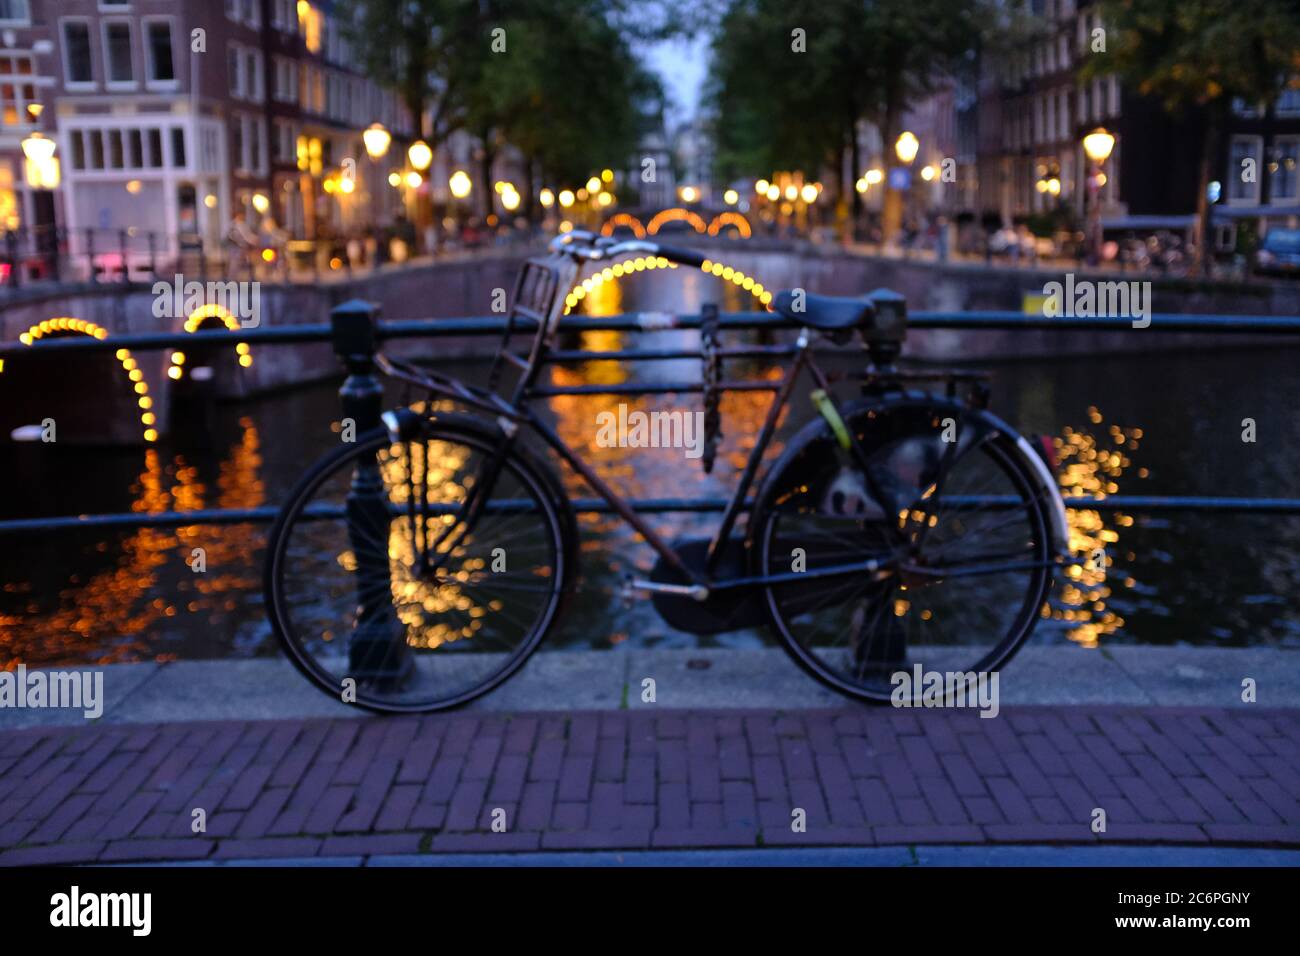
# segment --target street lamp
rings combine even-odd
[[[363,144],[371,160],[377,160],[385,155],[391,142],[391,135],[380,123],[375,122],[362,133]]]
[[[428,168],[431,163],[433,156],[432,149],[422,140],[415,140],[408,149],[408,158],[412,167],[416,170],[422,172]]]
[[[919,150],[919,142],[916,136],[910,131],[904,131],[899,136],[895,144],[895,151],[900,161],[909,165],[913,162]]]
[[[54,157],[56,143],[39,132],[34,132],[20,143],[26,160],[26,174],[29,186],[36,189],[53,189],[58,187],[60,178],[58,162]]]
[[[1087,190],[1086,194],[1088,203],[1088,254],[1089,264],[1096,265],[1100,260],[1102,237],[1100,209],[1100,189],[1105,180],[1102,166],[1111,153],[1115,144],[1115,137],[1103,128],[1099,127],[1083,137],[1082,144],[1085,153],[1095,166],[1088,178]]]
[[[468,174],[461,170],[456,170],[449,179],[449,187],[452,194],[457,200],[462,200],[468,197],[472,190],[472,182]]]

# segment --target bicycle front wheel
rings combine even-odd
[[[424,422],[413,439],[394,443],[381,428],[324,457],[297,484],[273,529],[268,544],[265,587],[270,620],[291,661],[327,694],[368,709],[385,712],[426,712],[458,706],[492,689],[516,671],[544,637],[566,594],[572,563],[572,517],[548,469],[519,446],[501,456],[498,433],[473,418],[451,415]]]
[[[877,561],[881,570],[766,586],[764,594],[771,624],[797,662],[821,682],[846,695],[873,702],[920,702],[915,673],[943,675],[944,698],[965,689],[972,676],[998,670],[1024,641],[1040,616],[1055,566],[1050,491],[1014,436],[987,414],[928,396],[852,408],[847,421],[866,453],[871,481],[850,457],[836,450],[832,432],[818,421],[796,437],[760,493],[750,531],[756,573],[790,575],[793,557],[807,570]]]

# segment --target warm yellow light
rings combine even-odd
[[[560,233],[565,233],[570,232],[573,228],[572,222],[565,220],[560,223],[558,228]]]
[[[878,168],[868,169],[865,175],[865,179],[869,185],[876,185],[883,181],[884,175],[882,170]]]
[[[373,159],[377,159],[385,155],[391,142],[391,135],[379,122],[371,124],[362,134],[363,144],[369,156]]]
[[[275,257],[275,251],[269,247],[262,250],[261,257],[265,262],[270,263],[274,261]]]
[[[260,193],[255,193],[252,197],[252,204],[255,210],[260,214],[265,213],[269,207],[269,201],[267,195]]]
[[[1035,189],[1040,193],[1046,193],[1048,188],[1046,181],[1041,179],[1036,181],[1035,185]]]
[[[407,172],[405,176],[405,182],[408,187],[412,189],[419,188],[423,182],[423,178],[419,172],[413,170]]]
[[[1095,177],[1095,181],[1098,188],[1104,187],[1109,179],[1104,172],[1098,172]]]
[[[454,197],[458,199],[464,199],[472,192],[472,182],[469,176],[462,170],[458,170],[453,173],[449,179],[449,187]]]
[[[738,203],[739,199],[739,195],[737,191],[733,189],[729,189],[724,192],[724,201],[729,205],[734,205]]]
[[[800,195],[805,203],[813,203],[817,198],[818,193],[816,187],[812,184],[805,184],[800,191]]]
[[[916,136],[910,131],[904,131],[899,136],[895,144],[896,155],[903,163],[910,164],[915,158],[919,150],[919,142]]]
[[[213,194],[207,194],[204,198],[204,204],[207,208],[211,209],[216,207],[218,202],[217,197]]]
[[[869,185],[867,179],[864,177],[859,177],[855,183],[855,188],[858,193],[865,193],[867,190]]]
[[[513,187],[501,193],[501,201],[504,208],[508,211],[513,211],[517,209],[520,204],[521,199],[519,194]]]
[[[422,140],[415,140],[408,149],[408,158],[412,167],[421,172],[427,169],[432,162],[433,154],[432,149]]]
[[[141,191],[142,187],[141,181],[137,179],[127,180],[125,186],[126,190],[129,194],[136,195]]]
[[[1115,137],[1103,128],[1098,127],[1083,138],[1082,145],[1087,156],[1097,164],[1104,163],[1111,153],[1115,143]]]
[[[779,186],[775,184],[769,184],[766,193],[767,200],[775,202],[779,200],[781,196],[781,191]]]
[[[1053,177],[1047,181],[1047,190],[1053,195],[1059,195],[1061,191],[1061,184],[1058,178]]]
[[[183,352],[178,351],[172,353],[171,360],[174,364],[179,365],[184,364],[186,358]]]
[[[388,175],[388,183],[393,187],[399,187],[402,182],[402,178],[400,174],[394,171]]]
[[[588,192],[593,194],[597,192],[601,189],[601,180],[598,176],[593,176],[587,181],[586,186]]]
[[[355,180],[350,176],[343,176],[338,183],[338,187],[341,192],[345,194],[351,194],[355,189]]]
[[[335,181],[331,176],[323,180],[322,185],[323,190],[328,194],[332,194],[337,190],[337,185]]]
[[[567,189],[560,191],[558,199],[562,208],[568,208],[572,206],[575,200],[575,196],[573,192]]]
[[[693,203],[699,199],[699,192],[694,186],[685,186],[680,189],[680,196],[682,200],[687,203]]]
[[[613,201],[613,196],[611,193],[602,191],[598,194],[597,199],[598,204],[602,207],[608,207]]]
[[[601,175],[601,179],[606,183],[612,183],[614,176],[613,170],[607,168],[602,170]]]
[[[784,194],[786,199],[792,201],[797,198],[799,191],[798,187],[790,183],[785,189]]]
[[[768,191],[769,183],[766,179],[761,179],[761,178],[756,181],[754,189],[757,193],[766,195]]]
[[[158,434],[156,430],[152,428],[147,428],[144,433],[144,437],[147,442],[153,442],[157,440]]]
[[[183,367],[173,365],[169,368],[167,373],[169,378],[175,380],[179,380],[183,374]]]
[[[926,165],[921,171],[921,175],[924,180],[928,182],[933,181],[936,175],[936,168],[932,165]]]
[[[555,196],[552,190],[548,188],[543,188],[540,192],[539,199],[543,207],[549,208],[555,203]]]
[[[39,132],[34,132],[22,141],[21,147],[25,157],[35,162],[43,162],[49,160],[53,155],[56,149],[56,143]]]
[[[244,354],[240,356],[238,360],[241,367],[250,367],[253,361],[251,355]]]

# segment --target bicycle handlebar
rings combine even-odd
[[[599,261],[630,253],[639,253],[652,255],[685,265],[700,267],[707,257],[695,251],[667,246],[639,239],[616,241],[611,237],[598,236],[585,230],[572,230],[553,239],[549,245],[551,251],[568,255],[584,261]]]

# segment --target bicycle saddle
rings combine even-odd
[[[800,302],[792,290],[778,292],[773,301],[775,311],[806,326],[827,332],[833,332],[870,327],[876,310],[875,304],[869,299],[828,296],[803,292]],[[802,309],[796,309],[796,305],[801,305]]]

